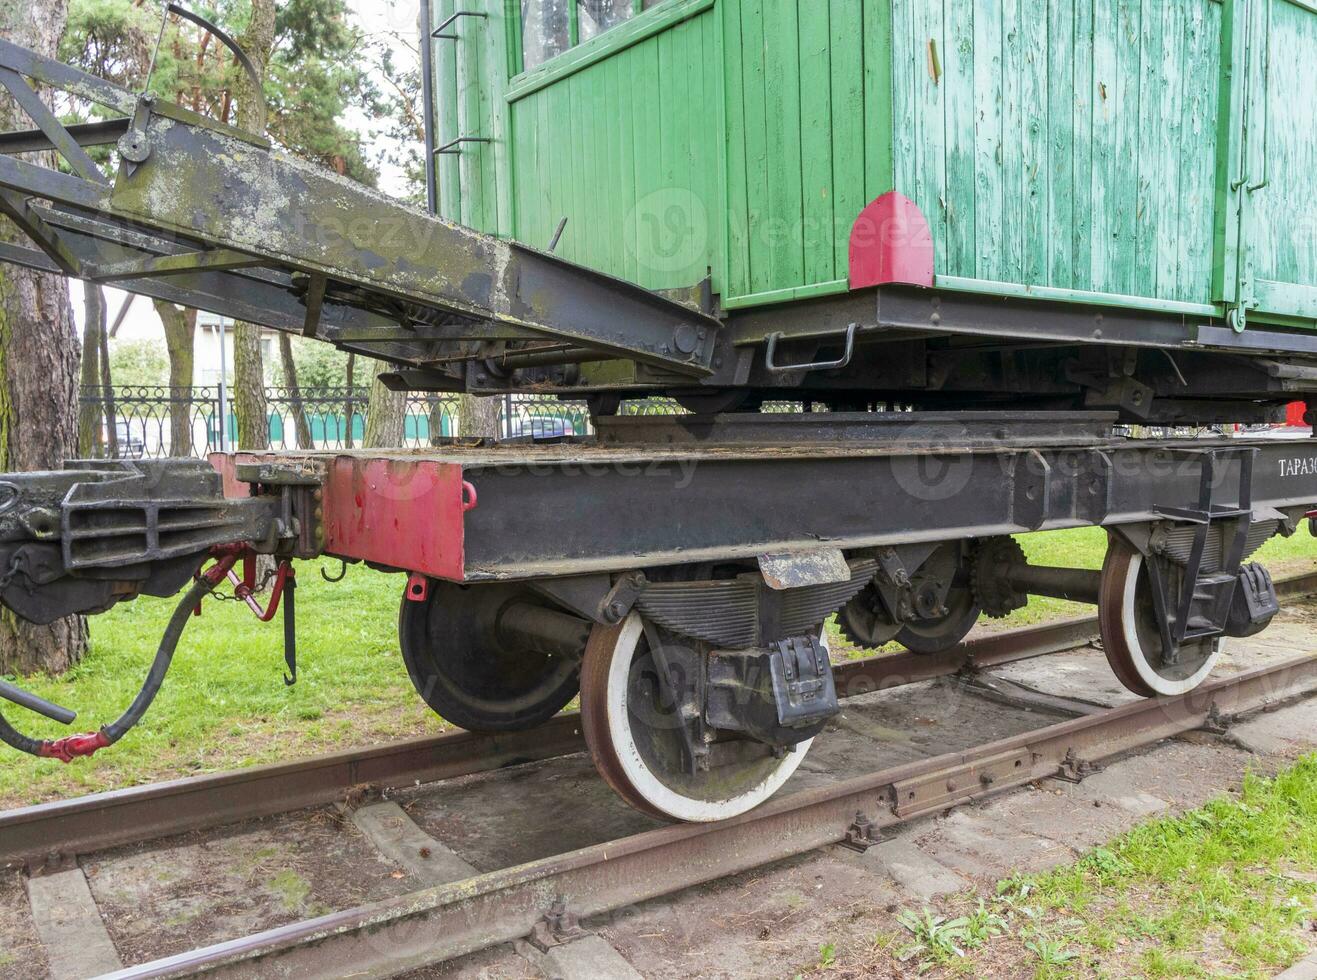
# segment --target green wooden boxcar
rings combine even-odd
[[[848,237],[867,203],[894,189],[915,202],[931,226],[938,289],[1096,304],[1313,327],[1317,308],[1317,7],[1305,0],[588,0],[435,0],[435,95],[439,125],[438,183],[442,214],[465,224],[544,247],[567,218],[558,251],[567,258],[657,289],[687,287],[709,274],[726,310],[848,291]]]

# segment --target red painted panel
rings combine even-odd
[[[934,284],[935,252],[930,229],[926,219],[916,204],[894,190],[875,200],[862,211],[853,227],[850,240],[850,288],[858,289],[891,284],[904,284],[931,288]]]
[[[475,505],[474,488],[464,484],[462,466],[428,459],[381,458],[341,456],[323,458],[328,467],[323,504],[327,554],[377,563],[432,577],[460,581],[464,579],[464,513]],[[247,486],[233,479],[234,466],[240,457],[212,455],[211,462],[223,475],[227,497],[247,496]]]
[[[1287,416],[1287,425],[1294,427],[1306,427],[1305,414],[1308,406],[1303,402],[1295,402],[1288,407]]]

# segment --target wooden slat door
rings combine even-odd
[[[1249,0],[1244,16],[1247,49],[1240,114],[1240,166],[1230,189],[1238,197],[1239,233],[1237,302],[1244,312],[1242,326],[1250,319],[1294,319],[1297,325],[1313,326],[1317,315],[1317,48],[1317,3],[1310,0]]]

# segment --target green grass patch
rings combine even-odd
[[[1239,791],[1183,815],[1151,821],[1067,866],[1042,875],[1013,877],[1001,883],[990,900],[963,896],[939,910],[906,911],[898,920],[902,933],[880,936],[868,955],[910,961],[918,970],[967,975],[1148,977],[1268,977],[1290,967],[1317,945],[1317,754],[1273,778],[1250,774]]]

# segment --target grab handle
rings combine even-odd
[[[789,365],[779,365],[774,362],[778,344],[786,338],[781,332],[768,336],[768,344],[765,357],[767,371],[778,374],[800,371],[807,372],[845,368],[850,364],[854,353],[855,337],[859,327],[859,323],[853,323],[848,326],[844,355],[838,360]]]

